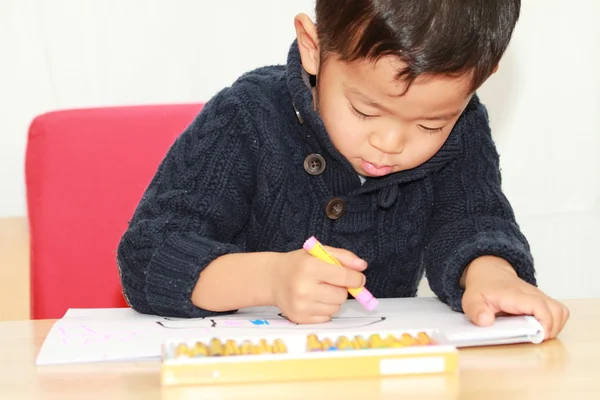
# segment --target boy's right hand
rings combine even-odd
[[[367,268],[367,263],[349,251],[325,246],[328,252],[340,262],[343,266],[329,264],[310,255],[304,250],[298,250],[282,254],[282,263],[275,268],[273,279],[273,297],[275,304],[290,321],[301,324],[315,324],[329,321],[333,315],[339,312],[341,306],[346,300],[348,296],[347,287],[362,287],[365,283],[365,276],[361,273]]]

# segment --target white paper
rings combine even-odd
[[[100,320],[104,319],[117,320],[155,320],[156,316],[140,314],[130,308],[99,308],[95,309],[69,309],[62,318],[69,319],[96,319]]]
[[[70,309],[63,318],[55,323],[45,340],[37,358],[37,365],[113,361],[157,360],[160,356],[162,342],[168,339],[188,338],[198,336],[228,334],[233,332],[237,335],[271,333],[316,332],[330,330],[358,332],[372,329],[393,330],[440,329],[456,347],[526,342],[538,342],[543,336],[542,326],[533,318],[525,316],[498,317],[493,327],[478,327],[471,323],[465,315],[454,312],[436,298],[406,298],[402,299],[381,299],[376,311],[368,312],[354,300],[347,301],[339,315],[327,323],[315,325],[297,325],[286,319],[276,307],[249,308],[230,315],[208,318],[191,319],[169,318],[140,314],[128,308],[112,309]]]

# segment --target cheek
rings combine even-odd
[[[327,101],[330,99],[324,98],[320,103],[320,114],[331,140],[338,150],[343,153],[348,153],[349,150],[356,151],[359,147],[360,142],[366,140],[365,130],[360,128],[365,124],[358,120],[345,105],[344,99],[340,99],[335,101]],[[350,154],[343,154],[347,156]]]
[[[422,164],[434,156],[441,148],[443,146],[449,135],[442,133],[437,133],[431,134],[420,132],[416,135],[410,146],[411,150],[407,155],[412,155],[411,160],[411,165],[416,166]]]

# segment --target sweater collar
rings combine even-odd
[[[393,202],[399,185],[421,179],[441,169],[444,165],[458,156],[462,151],[462,137],[469,124],[465,116],[469,110],[478,99],[475,95],[466,110],[460,117],[444,145],[431,159],[414,169],[402,171],[380,178],[368,178],[365,183],[361,185],[358,175],[350,163],[335,147],[331,141],[321,118],[314,109],[313,98],[309,76],[303,68],[298,47],[297,41],[294,41],[289,50],[287,62],[287,85],[292,99],[294,110],[298,117],[298,123],[311,130],[312,135],[308,135],[302,130],[304,138],[308,140],[321,151],[325,152],[324,156],[328,156],[328,168],[333,170],[334,179],[338,181],[334,189],[340,194],[357,194],[370,192],[393,186],[393,190],[386,190],[382,197],[391,197],[386,203]]]

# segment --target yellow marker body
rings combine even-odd
[[[324,262],[335,265],[342,266],[340,262],[327,252],[323,246],[315,237],[311,237],[305,242],[303,247],[308,253]],[[359,288],[348,288],[349,293],[365,308],[370,311],[374,310],[378,304],[377,300],[364,286]]]

